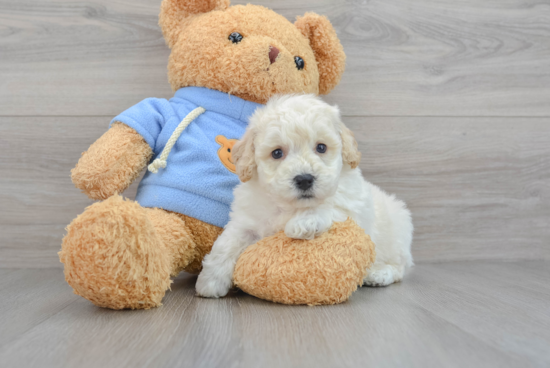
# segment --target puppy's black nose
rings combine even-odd
[[[299,175],[294,178],[294,180],[296,187],[303,191],[305,191],[311,188],[315,179],[315,177],[310,174],[302,174],[304,175]]]

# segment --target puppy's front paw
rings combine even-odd
[[[212,298],[217,298],[224,297],[228,292],[232,286],[232,282],[231,277],[220,277],[208,276],[203,273],[201,273],[198,278],[196,285],[196,290],[198,295],[203,297]]]
[[[291,221],[286,224],[284,232],[286,236],[295,239],[313,239],[315,234],[315,228],[308,228],[297,222]]]
[[[317,235],[329,229],[331,224],[329,223],[325,224],[320,221],[314,216],[310,216],[297,219],[292,219],[286,224],[285,229],[285,235],[291,238],[296,239],[313,239]]]

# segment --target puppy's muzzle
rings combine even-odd
[[[313,175],[309,174],[303,174],[295,177],[294,180],[295,185],[298,189],[302,191],[306,191],[310,189],[313,185],[315,178]]]

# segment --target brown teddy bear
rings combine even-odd
[[[65,277],[76,293],[100,306],[115,309],[144,309],[159,306],[172,277],[183,271],[196,273],[200,271],[202,258],[207,254],[227,221],[233,188],[239,182],[230,155],[231,146],[243,134],[248,118],[258,106],[275,94],[300,93],[327,94],[337,85],[344,70],[345,54],[335,32],[327,18],[309,12],[292,24],[282,16],[265,7],[250,5],[229,7],[229,0],[163,0],[159,23],[171,52],[168,65],[168,77],[175,94],[173,99],[146,99],[115,118],[109,130],[85,151],[72,173],[73,183],[93,200],[104,200],[90,206],[69,225],[59,255],[65,267]],[[120,195],[153,159],[139,187],[136,202],[123,199]],[[337,241],[338,233],[326,234],[324,242],[331,236]],[[246,290],[246,281],[238,283]],[[358,284],[354,279],[353,291]]]

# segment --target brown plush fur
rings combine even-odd
[[[189,273],[198,274],[202,268],[202,260],[210,251],[214,242],[223,230],[222,228],[209,224],[203,222],[197,219],[181,214],[175,214],[182,219],[183,219],[194,243],[194,250],[193,257],[186,265],[183,270]]]
[[[235,285],[246,292],[260,298],[284,304],[305,304],[312,305],[340,303],[346,301],[362,282],[368,267],[374,262],[375,254],[374,245],[367,234],[353,220],[349,219],[342,223],[335,223],[331,229],[314,240],[296,240],[286,237],[283,232],[262,240],[245,250],[238,260],[234,274]]]
[[[320,86],[319,84],[319,94],[327,94],[338,84],[345,69],[345,61],[346,57],[341,44],[335,32],[327,18],[310,12],[301,17],[297,17],[295,24],[298,29],[309,39],[310,45],[314,51],[318,63]]]
[[[229,93],[254,102],[265,103],[273,95],[279,93],[329,93],[339,81],[345,66],[345,54],[333,28],[327,18],[310,13],[298,19],[296,26],[292,24],[282,16],[265,7],[253,5],[227,7],[227,1],[206,1],[203,7],[196,7],[198,1],[192,1],[192,6],[173,6],[183,2],[175,0],[165,0],[161,9],[160,24],[168,44],[172,49],[169,61],[169,80],[174,90],[187,86],[203,86]],[[275,62],[270,65],[269,52],[271,46],[276,47],[280,52]],[[241,42],[234,44],[227,37],[233,32],[238,32],[244,37]],[[302,57],[306,63],[304,69],[298,71],[294,59],[295,55]],[[206,9],[215,9],[210,12],[198,13]]]
[[[104,201],[96,203],[89,207],[68,226],[59,255],[61,260],[65,265],[65,276],[67,281],[74,289],[75,293],[88,299],[96,305],[113,309],[146,309],[161,305],[161,300],[170,284],[170,276],[175,276],[183,270],[194,273],[200,272],[200,262],[223,229],[183,215],[158,209],[143,208],[136,202],[124,199],[117,194]]]
[[[84,297],[99,306],[114,309],[146,309],[160,305],[165,292],[170,284],[171,262],[170,255],[165,246],[158,236],[153,224],[147,215],[147,211],[136,203],[129,200],[125,201],[119,196],[113,196],[105,201],[92,204],[68,226],[66,235],[63,240],[60,258],[65,265],[64,271],[66,280],[73,288],[75,293]]]
[[[142,136],[133,129],[121,123],[115,123],[108,131],[89,147],[88,151],[84,152],[76,167],[71,170],[71,178],[76,187],[93,199],[105,199],[117,193],[122,193],[136,178],[152,157],[153,152]]]
[[[157,209],[146,209],[117,195],[122,192],[136,179],[152,157],[152,150],[141,136],[133,129],[121,123],[116,123],[85,152],[71,173],[74,184],[92,199],[106,200],[89,207],[68,226],[59,259],[65,264],[65,277],[76,293],[90,300],[97,305],[114,309],[133,308],[148,308],[160,305],[163,296],[170,283],[170,275],[174,276],[182,270],[194,273],[200,272],[202,259],[209,251],[222,229],[190,217]],[[172,49],[168,67],[168,78],[174,90],[187,86],[202,86],[232,94],[250,101],[264,103],[276,93],[328,93],[339,81],[344,69],[345,55],[334,30],[326,18],[308,13],[294,25],[280,15],[264,7],[251,5],[229,7],[229,0],[163,0],[159,21],[167,43]],[[227,37],[233,32],[240,32],[244,38],[240,43],[234,45]],[[297,70],[294,56],[301,56],[305,62],[305,69]],[[280,52],[274,63],[270,63],[269,52],[275,46]]]

